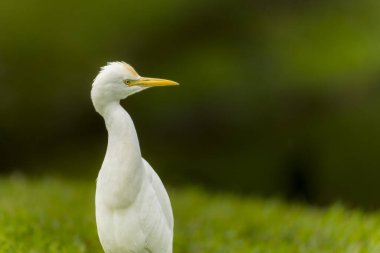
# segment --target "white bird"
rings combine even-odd
[[[142,158],[137,135],[132,119],[120,104],[120,100],[150,87],[178,85],[178,83],[172,81],[161,79],[140,77],[132,67],[124,62],[112,62],[102,68],[93,83],[91,93],[92,101],[96,111],[104,118],[108,134],[108,142],[106,154],[101,168],[98,175],[96,189],[96,221],[99,238],[105,253],[172,253],[173,229],[174,222],[170,199],[159,177],[150,165]]]

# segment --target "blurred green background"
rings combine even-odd
[[[134,119],[139,136],[143,155],[157,171],[166,184],[177,186],[195,184],[219,191],[228,191],[265,196],[281,196],[317,204],[325,204],[338,201],[369,208],[380,207],[380,151],[380,2],[376,0],[351,1],[347,0],[314,1],[304,0],[254,1],[243,0],[173,1],[169,0],[123,1],[46,1],[42,0],[22,1],[1,0],[0,5],[0,169],[2,174],[21,173],[38,177],[45,174],[94,180],[100,167],[106,147],[106,132],[102,118],[94,111],[90,98],[91,84],[99,69],[109,61],[127,61],[142,75],[172,79],[182,84],[177,88],[155,88],[129,98],[122,103]]]

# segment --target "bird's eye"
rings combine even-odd
[[[130,80],[124,80],[124,82],[127,86],[128,85],[130,84]]]

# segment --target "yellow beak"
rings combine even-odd
[[[128,85],[131,86],[135,86],[137,85],[142,87],[146,87],[163,86],[174,86],[179,85],[178,83],[173,81],[169,80],[154,78],[143,77],[138,80],[134,80]]]

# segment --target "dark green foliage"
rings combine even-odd
[[[54,173],[62,175],[94,176],[100,165],[106,143],[106,134],[102,120],[93,110],[89,95],[92,81],[101,66],[108,61],[124,60],[132,64],[140,74],[172,79],[182,84],[176,89],[153,89],[129,98],[124,104],[134,119],[141,143],[143,154],[164,179],[172,184],[201,183],[214,188],[264,194],[279,194],[302,198],[319,203],[329,203],[341,199],[372,207],[380,205],[377,189],[380,172],[380,115],[379,71],[380,61],[380,0],[348,1],[286,1],[210,0],[180,1],[166,0],[128,1],[112,0],[108,1],[72,0],[54,2],[43,0],[0,0],[0,9],[0,172],[7,173],[17,170],[37,174],[43,167],[46,174]]]

